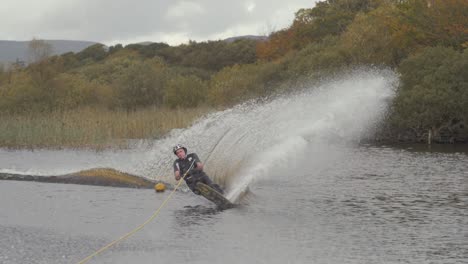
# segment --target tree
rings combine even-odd
[[[452,48],[442,47],[430,47],[425,49],[420,53],[405,60],[401,64],[399,70],[401,74],[401,84],[399,88],[399,92],[394,104],[395,111],[392,119],[397,126],[411,128],[416,131],[424,131],[431,129],[435,134],[441,128],[455,120],[468,120],[468,77],[466,73],[468,70],[468,52],[465,50],[462,54]]]
[[[314,8],[310,9],[301,9],[295,14],[295,18],[291,28],[294,33],[294,40],[296,47],[303,47],[314,41],[319,41],[325,37],[330,36],[335,36],[339,35],[347,29],[348,25],[352,23],[356,15],[362,13],[366,13],[380,5],[373,0],[328,0],[326,1],[318,2]]]
[[[378,0],[327,0],[318,2],[314,8],[308,9],[301,9],[296,12],[294,21],[289,28],[271,34],[268,40],[257,45],[257,57],[262,60],[275,60],[294,50],[295,51],[299,50],[314,42],[322,41],[325,37],[337,36],[343,33],[358,14],[368,12],[380,5],[374,2]]]
[[[308,45],[296,53],[286,56],[283,63],[285,66],[282,72],[280,73],[287,76],[283,77],[292,81],[297,81],[301,82],[309,80],[313,80],[324,77],[329,74],[342,70],[348,66],[348,57],[346,56],[346,52],[340,45],[340,38],[335,36],[329,36],[320,41],[315,42]]]
[[[415,51],[419,46],[415,40],[418,36],[413,27],[402,25],[397,17],[398,11],[394,5],[384,5],[366,14],[359,14],[355,19],[341,36],[341,45],[351,59],[354,64],[382,64],[390,66],[395,66],[410,53]]]
[[[78,53],[76,55],[78,59],[83,61],[88,59],[94,62],[103,60],[107,56],[107,52],[104,45],[102,44],[95,44],[90,46]]]
[[[165,93],[164,101],[168,106],[173,108],[180,107],[196,107],[204,103],[206,97],[207,83],[203,81],[199,78],[193,75],[189,76],[178,76],[173,76],[168,82],[166,86]]]
[[[44,40],[36,39],[34,38],[29,42],[28,47],[28,55],[29,61],[30,63],[34,63],[42,61],[47,58],[52,54],[53,50],[53,49],[52,45]]]
[[[120,107],[133,110],[139,108],[151,105],[158,106],[162,104],[164,91],[165,73],[164,65],[157,59],[147,61],[132,61],[125,71],[124,71],[120,77],[119,75],[113,84],[116,88]]]
[[[110,54],[111,54],[120,50],[124,48],[123,47],[122,44],[117,44],[113,46],[110,46],[108,51],[109,53]]]
[[[208,94],[208,99],[210,103],[216,106],[227,106],[236,104],[244,100],[266,95],[269,93],[270,89],[273,90],[272,85],[268,80],[273,80],[277,69],[273,63],[266,63],[264,64],[258,64],[236,65],[224,68],[213,76],[210,82],[210,88]]]
[[[278,31],[273,33],[269,36],[268,40],[258,42],[256,48],[256,55],[259,60],[266,61],[276,60],[287,54],[288,52],[292,51],[294,47],[294,42],[290,40],[293,38],[293,32],[290,30],[285,29],[285,30]]]
[[[419,44],[425,46],[431,46],[438,45],[451,46],[457,49],[461,49],[464,44],[468,42],[468,21],[467,17],[468,9],[468,2],[465,0],[409,0],[397,5],[399,11],[398,18],[400,25],[396,25],[395,30],[412,27],[417,35],[415,37]]]

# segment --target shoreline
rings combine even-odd
[[[146,139],[130,139],[125,144],[115,145],[110,144],[105,146],[99,145],[101,146],[86,145],[69,147],[71,146],[4,146],[0,145],[0,150],[11,151],[40,151],[44,150],[51,151],[58,151],[62,150],[67,151],[85,151],[96,152],[117,150],[123,150],[135,148],[141,146],[145,148],[149,148],[154,145],[154,141],[158,138],[152,139],[148,138]],[[358,144],[363,146],[386,147],[409,149],[416,149],[422,151],[431,151],[452,152],[451,150],[459,151],[468,153],[468,142],[442,143],[432,142],[432,144],[427,144],[427,142],[415,141],[406,141],[376,140],[365,139],[358,142]]]

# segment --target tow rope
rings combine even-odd
[[[195,160],[194,160],[189,168],[185,173],[173,190],[163,202],[158,209],[154,212],[152,216],[148,218],[145,222],[119,238],[106,245],[87,257],[78,262],[77,264],[82,264],[86,263],[92,258],[103,252],[119,242],[124,240],[128,238],[140,230],[146,225],[150,222],[158,215],[160,211],[170,199],[175,192],[181,184],[183,179],[184,180],[188,173],[193,167]]]

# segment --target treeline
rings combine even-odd
[[[125,47],[118,45],[107,48],[99,43],[75,54],[71,53],[50,57],[31,64],[25,68],[12,68],[0,71],[0,111],[14,113],[67,110],[85,106],[94,106],[112,109],[125,109],[129,110],[151,106],[196,107],[201,104],[211,104],[207,99],[217,95],[208,95],[208,86],[210,81],[221,69],[235,65],[256,63],[255,41],[241,39],[230,43],[218,41],[199,43],[191,42],[187,45],[172,47],[162,43],[155,43],[148,45],[131,44]]]
[[[392,128],[409,129],[419,136],[430,130],[436,133],[445,127],[468,120],[468,56],[466,50],[468,46],[468,2],[464,0],[328,0],[317,3],[315,8],[298,10],[290,27],[272,33],[266,41],[241,39],[233,42],[213,41],[198,43],[194,42],[174,47],[161,43],[146,45],[133,44],[128,46],[116,45],[107,49],[101,45],[94,45],[76,54],[70,53],[45,59],[21,69],[0,70],[0,112],[19,113],[33,111],[69,110],[85,106],[132,110],[149,106],[166,106],[176,108],[185,108],[206,105],[221,107],[229,106],[245,100],[289,89],[306,80],[314,80],[350,68],[369,65],[391,67],[401,73],[401,84],[389,122]]]

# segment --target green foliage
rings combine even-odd
[[[55,98],[54,108],[57,109],[64,110],[75,109],[84,106],[103,105],[107,105],[111,102],[113,95],[108,86],[99,83],[95,81],[89,81],[81,75],[65,73],[60,75],[54,80]]]
[[[416,48],[417,44],[415,43],[414,38],[409,37],[416,32],[408,28],[406,31],[403,26],[400,27],[399,22],[394,18],[397,16],[398,10],[392,5],[384,5],[366,14],[358,15],[352,24],[348,28],[341,38],[342,49],[346,50],[353,63],[358,64],[382,64],[390,66],[395,66],[412,51]],[[396,27],[400,32],[395,31]]]
[[[159,60],[155,59],[154,60],[140,61],[132,61],[121,75],[117,77],[113,84],[116,88],[118,102],[118,106],[127,109],[134,109],[151,105],[160,106],[163,100],[165,76],[164,66]]]
[[[367,12],[377,5],[370,0],[328,0],[326,1],[318,2],[314,8],[310,9],[300,9],[295,15],[295,19],[291,29],[294,33],[295,48],[302,47],[314,41],[320,40],[328,36],[336,36],[345,31],[349,24],[353,22],[354,18],[357,14]]]
[[[316,79],[322,76],[333,72],[347,66],[347,59],[346,52],[338,46],[340,40],[336,37],[327,37],[321,41],[312,43],[307,46],[298,52],[287,57],[285,61],[286,67],[284,74],[287,74],[286,79],[295,79],[299,78],[312,79]]]
[[[77,58],[81,61],[85,61],[87,60],[91,62],[95,62],[103,60],[107,55],[107,51],[105,50],[105,46],[101,44],[95,44],[91,46],[76,54]]]
[[[172,108],[181,107],[187,108],[191,108],[196,107],[203,104],[205,100],[206,96],[207,86],[207,82],[202,81],[201,79],[197,77],[192,75],[188,76],[174,76],[168,81],[165,92],[165,101],[166,105]]]
[[[411,37],[419,44],[423,46],[434,46],[439,45],[446,46],[450,46],[457,49],[461,49],[464,44],[468,42],[468,21],[467,17],[468,9],[468,2],[464,0],[407,0],[397,5],[399,12],[397,17],[400,25],[404,28],[411,28],[413,32]]]
[[[241,39],[230,43],[223,41],[211,41],[198,43],[192,42],[187,45],[182,45],[161,50],[161,52],[157,54],[166,60],[168,64],[187,67],[193,67],[200,68],[211,71],[217,71],[225,67],[234,65],[235,64],[246,64],[255,62],[256,58],[255,51],[255,46],[256,42],[253,40]]]
[[[91,81],[95,80],[99,82],[107,84],[111,84],[113,81],[126,72],[129,67],[136,61],[140,61],[141,60],[137,52],[126,50],[122,50],[114,53],[104,60],[104,61],[83,66],[77,70]]]
[[[3,85],[0,90],[0,108],[1,112],[6,113],[10,113],[28,110],[35,111],[34,107],[39,103],[42,96],[40,90],[33,86],[31,78],[26,72],[22,71],[13,73],[8,83]]]
[[[454,120],[468,120],[468,74],[468,52],[460,53],[451,48],[441,47],[425,48],[420,54],[411,57],[402,62],[400,67],[401,77],[401,87],[395,102],[395,112],[393,118],[395,124],[401,127],[412,127],[416,129],[423,129],[438,128]]]
[[[130,44],[126,46],[125,45],[125,49],[137,51],[139,52],[139,54],[146,58],[152,58],[156,56],[160,56],[161,52],[165,49],[170,47],[168,44],[164,43],[152,43],[147,45],[137,44]]]
[[[54,69],[54,65],[43,62],[30,67],[26,70],[17,71],[12,74],[10,82],[5,84],[0,87],[0,110],[11,113],[46,112],[54,110],[62,110],[73,109],[80,106],[95,104],[108,104],[112,95],[109,88],[95,82],[90,82],[82,76],[77,74],[63,73],[59,73]]]
[[[62,72],[64,72],[69,71],[78,67],[81,66],[80,62],[73,52],[70,52],[63,54],[60,56],[55,56],[50,59],[50,63],[55,63],[53,64],[59,65],[61,73]]]
[[[200,79],[204,81],[209,81],[214,72],[212,71],[194,67],[188,67],[174,66],[172,67],[168,67],[168,71],[170,76],[179,76],[177,75],[186,76],[195,76]]]
[[[113,46],[110,46],[108,52],[110,54],[112,54],[122,49],[123,49],[123,45],[121,44],[117,44]]]
[[[229,106],[254,97],[266,95],[273,92],[273,85],[270,81],[275,79],[276,70],[279,69],[277,65],[270,63],[265,64],[258,64],[236,65],[225,68],[213,76],[210,83],[210,89],[208,95],[208,100],[212,105]]]

